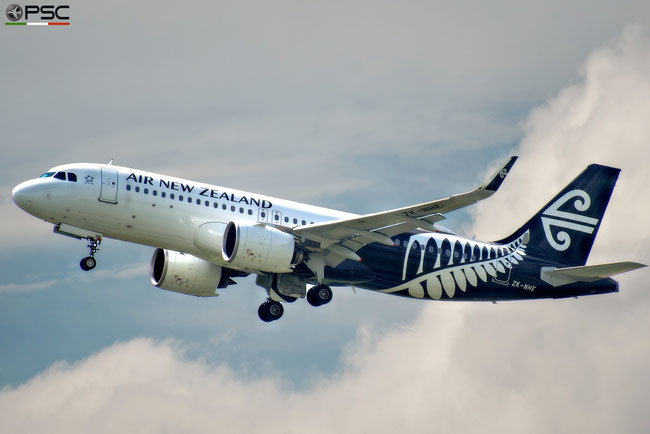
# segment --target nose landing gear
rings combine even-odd
[[[102,240],[101,238],[88,238],[89,242],[88,247],[90,250],[90,256],[83,258],[80,262],[80,266],[82,270],[87,271],[94,269],[96,265],[96,261],[94,257],[95,253],[99,251],[99,246]]]

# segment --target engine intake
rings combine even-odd
[[[249,270],[284,273],[292,271],[291,266],[300,263],[303,258],[302,251],[296,248],[294,237],[271,226],[246,222],[230,221],[226,227],[223,240],[222,251],[223,260],[235,267]]]
[[[228,276],[228,270],[214,264],[188,254],[157,248],[153,255],[150,269],[151,283],[155,286],[166,290],[198,296],[216,296],[216,289],[226,287],[229,283],[233,283]]]

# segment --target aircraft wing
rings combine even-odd
[[[433,224],[445,219],[444,214],[467,206],[489,197],[497,191],[518,157],[514,155],[483,185],[469,192],[451,196],[447,198],[377,213],[369,214],[356,217],[308,225],[299,226],[293,229],[293,233],[301,239],[304,246],[313,252],[325,251],[328,265],[336,266],[345,259],[361,260],[355,252],[365,245],[376,242],[392,246],[393,242],[390,237],[403,232],[417,228],[432,231],[437,231]]]

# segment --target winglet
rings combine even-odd
[[[483,187],[485,189],[493,192],[497,191],[501,184],[504,180],[516,161],[519,156],[512,156],[494,175]]]

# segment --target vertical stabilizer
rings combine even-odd
[[[530,239],[528,243],[527,254],[534,257],[565,266],[580,266],[585,264],[596,236],[619,174],[620,169],[599,165],[590,165],[523,226],[512,235],[499,242],[507,243],[529,230]]]

